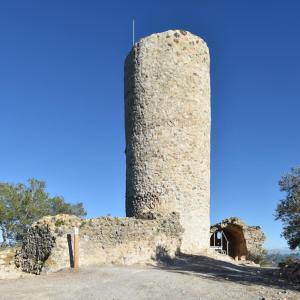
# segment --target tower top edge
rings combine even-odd
[[[171,29],[166,31],[154,33],[151,34],[141,38],[134,43],[129,52],[128,55],[137,47],[141,44],[148,42],[150,42],[156,39],[178,39],[183,38],[191,40],[189,41],[194,41],[198,43],[200,42],[201,43],[203,47],[207,48],[207,49],[209,53],[209,49],[207,44],[204,39],[197,35],[192,33],[189,31],[182,29]]]

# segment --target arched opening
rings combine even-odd
[[[212,234],[210,240],[210,244],[211,248],[221,253],[226,254],[230,256],[236,260],[245,260],[247,255],[247,250],[246,243],[243,232],[241,227],[232,224],[228,224],[225,228],[217,228]]]

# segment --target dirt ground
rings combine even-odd
[[[227,262],[219,261],[211,258],[199,256],[187,257],[183,256],[172,261],[162,262],[156,266],[150,265],[144,266],[140,265],[130,266],[97,266],[83,267],[76,273],[70,270],[66,270],[48,275],[35,276],[9,280],[0,280],[0,299],[87,299],[128,299],[132,300],[139,299],[210,299],[214,300],[227,299],[234,300],[249,299],[277,299],[295,300],[300,298],[299,286],[288,284],[274,275],[274,270],[254,267],[241,266]]]

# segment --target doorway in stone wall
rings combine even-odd
[[[230,225],[223,228],[218,228],[211,234],[210,243],[210,248],[220,253],[225,254],[230,256],[236,260],[245,260],[247,256],[247,250],[246,243],[243,232],[239,226]]]
[[[223,230],[217,230],[211,235],[210,242],[210,248],[222,254],[224,254],[228,255],[229,251],[229,241],[226,235]]]

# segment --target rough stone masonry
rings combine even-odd
[[[174,211],[180,215],[180,222],[184,229],[181,251],[188,253],[196,253],[209,247],[209,238],[210,224],[209,217],[210,195],[210,128],[211,124],[210,101],[210,63],[208,47],[202,39],[186,31],[180,30],[171,30],[151,35],[142,39],[134,45],[125,62],[125,93],[126,147],[126,213],[128,217],[145,218],[153,218],[166,215]]]
[[[171,30],[141,39],[132,49],[125,62],[125,103],[126,125],[126,208],[127,218],[102,217],[93,219],[82,219],[69,215],[46,216],[34,223],[14,256],[14,251],[0,251],[0,279],[2,271],[4,277],[14,269],[14,264],[20,270],[30,273],[52,272],[71,266],[73,258],[72,245],[72,235],[75,226],[80,228],[80,265],[86,265],[104,263],[132,264],[165,257],[172,258],[179,252],[194,254],[209,249],[210,229],[209,214],[210,192],[210,97],[209,54],[207,46],[201,38],[182,30]],[[212,231],[223,230],[231,240],[231,245],[235,245],[230,256],[238,258],[260,253],[263,236],[257,228],[247,226],[241,221],[235,218],[231,218],[213,226]]]
[[[210,230],[209,213],[210,183],[210,89],[208,48],[202,39],[183,30],[171,30],[144,38],[133,47],[125,62],[125,103],[126,125],[126,161],[127,165],[126,184],[126,211],[128,218],[108,218],[104,217],[85,221],[75,217],[62,215],[45,217],[33,225],[16,256],[15,260],[17,267],[26,272],[38,274],[42,271],[55,271],[71,265],[70,236],[75,226],[80,227],[80,264],[113,263],[129,264],[148,261],[162,255],[173,257],[177,251],[189,253],[196,253],[209,248],[209,234]]]
[[[17,252],[15,258],[15,263],[18,268],[27,273],[39,274],[42,272],[54,272],[72,266],[73,257],[72,242],[72,235],[75,227],[80,227],[80,241],[79,243],[80,265],[109,264],[123,264],[127,265],[155,260],[162,257],[172,258],[179,251],[182,231],[178,216],[175,212],[164,218],[160,218],[153,220],[146,220],[131,218],[101,217],[92,219],[82,219],[75,216],[64,215],[46,216],[34,223],[26,236],[23,240],[22,246]],[[0,253],[0,268],[1,266],[1,251]]]

